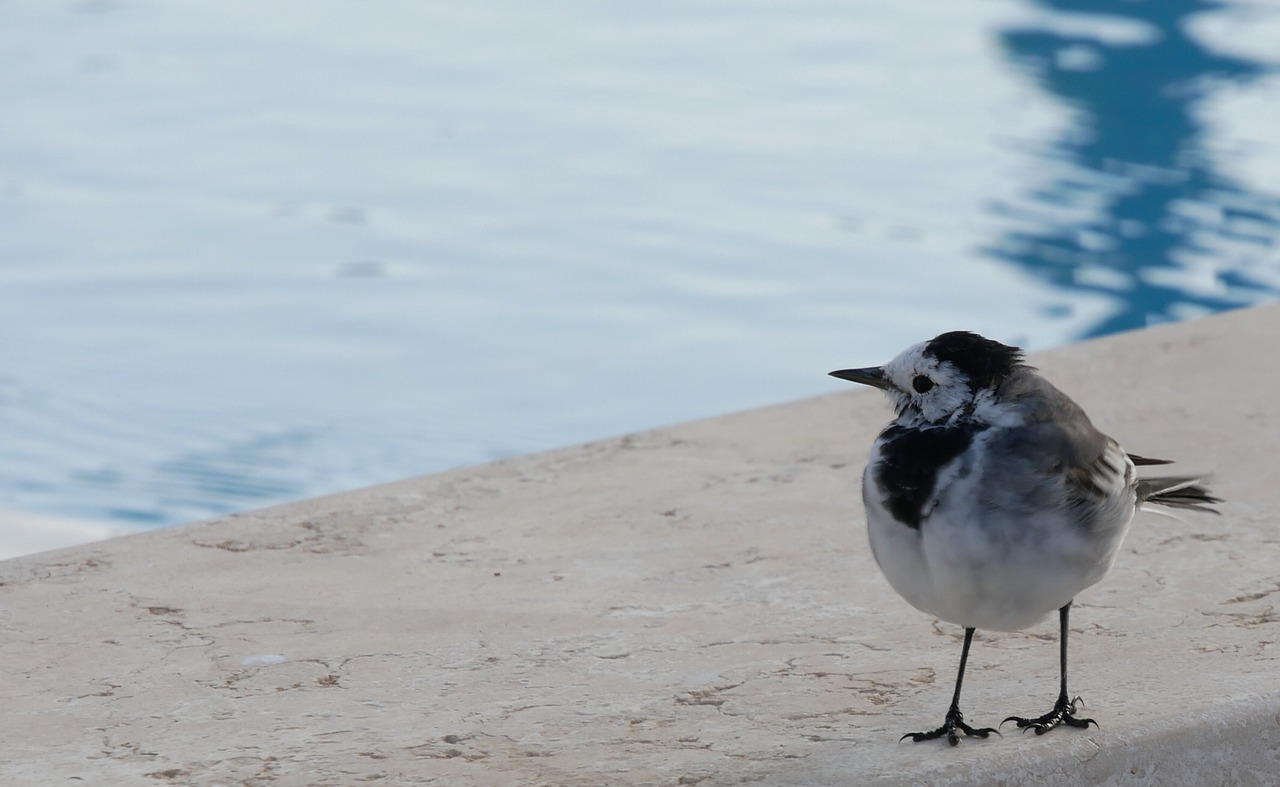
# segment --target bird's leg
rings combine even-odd
[[[929,732],[909,733],[903,736],[900,741],[909,738],[914,742],[930,740],[945,736],[952,747],[959,743],[958,731],[967,736],[986,738],[993,732],[999,734],[995,728],[975,728],[966,724],[959,708],[959,700],[969,651],[974,632],[974,628],[966,628],[953,699],[942,726]]]
[[[1060,694],[1052,710],[1038,718],[1029,718],[1013,716],[1006,718],[1001,724],[1013,721],[1022,729],[1032,728],[1038,736],[1063,724],[1079,728],[1086,728],[1090,725],[1099,726],[1092,718],[1079,718],[1075,716],[1078,707],[1084,707],[1080,698],[1070,699],[1067,689],[1067,669],[1068,621],[1071,602],[1059,609],[1060,621]]]

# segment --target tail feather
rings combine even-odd
[[[1128,454],[1128,456],[1135,466],[1143,466],[1158,465],[1173,464],[1172,460],[1145,457],[1134,454]]]
[[[1149,503],[1216,514],[1220,513],[1211,505],[1223,502],[1220,498],[1212,496],[1200,478],[1192,477],[1164,477],[1160,478],[1139,479],[1137,483],[1137,495],[1140,503]]]

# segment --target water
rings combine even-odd
[[[1280,83],[1276,71],[1280,9],[1176,0],[1130,3],[857,2],[421,3],[407,0],[184,3],[19,1],[0,11],[0,336],[0,508],[139,528],[182,522],[835,390],[827,369],[876,362],[937,331],[961,327],[1034,348],[1260,302],[1280,295]]]

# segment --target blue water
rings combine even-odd
[[[874,362],[943,329],[966,328],[1035,348],[1276,299],[1280,292],[1279,10],[1202,2],[879,3],[551,2],[420,3],[407,0],[183,3],[19,0],[0,6],[0,413],[0,507],[146,527],[182,522],[835,390],[827,369]]]

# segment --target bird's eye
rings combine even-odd
[[[934,387],[934,383],[930,378],[925,375],[918,375],[913,378],[912,385],[913,389],[918,393],[922,394],[927,392]]]

